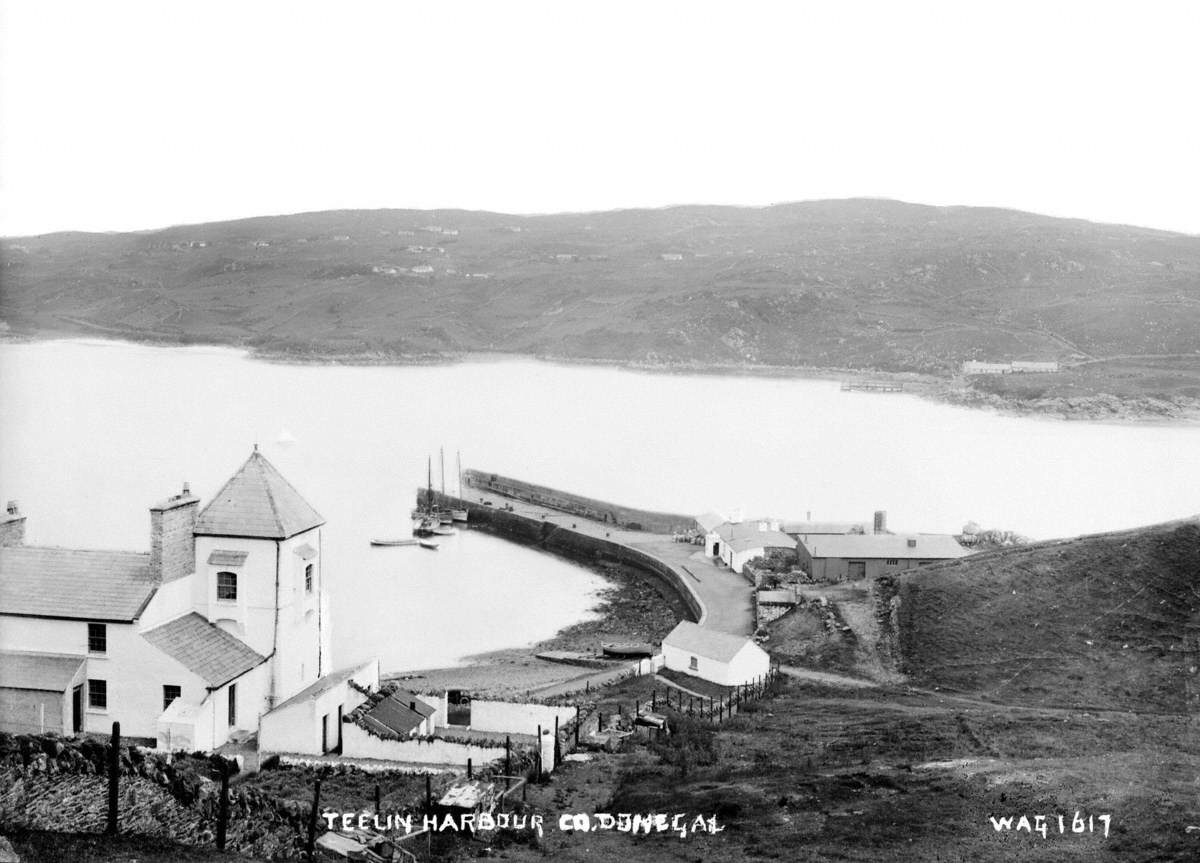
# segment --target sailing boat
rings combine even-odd
[[[430,457],[427,464],[427,475],[426,498],[423,506],[419,506],[413,513],[413,536],[423,537],[433,535],[441,525],[433,498],[431,463]]]
[[[441,497],[443,504],[446,498],[445,485],[445,477],[444,448],[439,448],[439,452],[441,479]],[[453,519],[449,510],[442,510],[438,512],[439,524],[447,526],[452,524]]]
[[[461,453],[456,450],[456,463],[458,479],[457,497],[461,504],[463,500],[462,487]],[[468,521],[468,510],[465,508],[451,510],[452,521],[464,523]]]

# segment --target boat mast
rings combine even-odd
[[[427,461],[427,483],[426,504],[427,512],[433,512],[433,491],[432,484],[431,461],[431,455]]]
[[[456,450],[457,487],[457,495],[460,500],[462,499],[462,487],[461,483],[462,479],[461,460],[461,452]]]
[[[439,450],[440,467],[441,477],[441,493],[444,499],[445,495],[445,476],[444,453],[444,447],[440,447]]]

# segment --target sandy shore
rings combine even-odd
[[[601,592],[600,602],[595,608],[600,617],[564,627],[554,637],[532,645],[473,655],[461,666],[400,672],[384,676],[416,690],[435,691],[447,689],[463,689],[496,697],[523,697],[531,690],[568,680],[596,670],[537,659],[536,653],[550,650],[598,653],[601,641],[659,641],[683,616],[683,606],[677,597],[665,595],[632,568],[617,564],[588,564],[589,568],[604,576],[610,585]]]

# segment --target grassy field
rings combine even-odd
[[[478,352],[500,352],[670,368],[838,368],[925,373],[949,380],[965,359],[1057,359],[1070,362],[1122,356],[1173,355],[1159,364],[1082,367],[1038,384],[1005,380],[1003,393],[969,389],[966,401],[1027,404],[1086,392],[1129,401],[1152,394],[1175,402],[1196,397],[1195,358],[1200,346],[1200,237],[985,208],[935,207],[866,199],[781,205],[765,208],[695,207],[522,217],[470,211],[342,211],[259,218],[125,234],[68,233],[4,240],[0,317],[14,333],[71,333],[179,343],[215,341],[296,359],[339,358],[367,362],[421,361]],[[1022,400],[1025,385],[1046,388],[1039,398]],[[1070,412],[1078,406],[1046,405],[1040,409]],[[1147,401],[1139,411],[1169,410]]]

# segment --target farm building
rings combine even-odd
[[[736,686],[754,681],[766,675],[770,669],[770,656],[750,638],[705,628],[688,621],[681,621],[662,641],[662,650],[666,668],[726,686]]]
[[[811,536],[801,535],[797,550],[801,567],[818,580],[832,582],[872,578],[883,573],[904,570],[944,560],[960,558],[971,553],[949,535],[931,534],[860,534]]]

